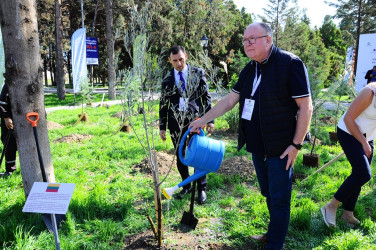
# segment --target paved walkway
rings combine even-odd
[[[46,109],[47,112],[51,112],[56,110],[69,109],[74,109],[81,108],[81,104],[77,104],[79,105],[71,106],[63,106],[47,108]],[[334,110],[336,107],[336,103],[334,102],[328,102],[324,103],[324,105],[327,110]],[[106,94],[108,93],[108,89],[106,88],[95,88],[93,93],[100,94]],[[121,104],[121,100],[115,100],[113,101],[105,101],[104,100],[103,105],[114,105]],[[46,87],[45,86],[44,91],[46,94],[51,93],[56,93],[56,88],[50,87]],[[219,94],[215,92],[211,92],[212,98],[214,100],[220,100],[223,95]],[[341,107],[349,107],[351,103],[347,102],[341,102]],[[145,92],[145,99],[150,100],[151,100],[151,96],[149,92]],[[159,98],[159,93],[153,95],[153,100],[158,100]],[[73,93],[73,89],[66,89],[66,93]],[[94,104],[95,107],[99,106],[101,103],[99,102]],[[118,97],[121,93],[121,91],[117,90]],[[84,106],[86,106],[85,103]]]
[[[81,103],[73,106],[62,106],[46,108],[46,112],[50,112],[58,110],[64,110],[68,109],[70,110],[80,108],[82,107]],[[114,105],[121,104],[123,100],[113,100],[111,101],[105,101],[102,103],[100,102],[94,103],[93,107],[97,107],[101,105]],[[158,93],[151,94],[150,92],[144,92],[144,96],[145,100],[151,100],[151,99],[155,100],[159,100],[160,98],[160,94]],[[101,88],[103,89],[94,89],[94,93],[101,94],[107,94],[109,89],[105,89]],[[218,100],[223,96],[215,92],[211,92],[212,100]],[[56,88],[44,88],[44,92],[45,94],[56,93]],[[66,89],[66,93],[73,93],[73,89]],[[117,96],[121,95],[121,91],[117,90]],[[88,105],[84,104],[84,108]]]

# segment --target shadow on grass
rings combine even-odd
[[[30,236],[39,236],[42,231],[47,231],[47,228],[42,219],[41,214],[31,213],[23,213],[22,211],[24,203],[18,202],[13,205],[8,206],[0,212],[0,222],[1,220],[0,229],[0,246],[2,246],[8,242],[11,244],[16,240],[16,236],[17,232],[21,231],[26,232],[30,232]]]

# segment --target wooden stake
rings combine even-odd
[[[84,111],[80,116],[78,120],[77,120],[73,126],[77,124],[79,123],[77,122],[80,122],[82,120],[86,113]]]
[[[306,180],[313,175],[320,172],[326,168],[328,166],[339,159],[341,157],[345,154],[342,152],[341,154],[337,156],[333,159],[324,165],[315,172],[309,176],[302,180],[302,182]]]
[[[155,167],[155,171],[153,171],[154,190],[155,206],[156,210],[157,226],[157,234],[158,246],[162,246],[162,242],[163,236],[162,238],[163,230],[163,217],[161,200],[161,196],[160,187],[155,185],[159,183],[159,176],[157,164],[157,152],[153,149],[151,152],[151,157]]]
[[[114,134],[115,135],[121,130],[123,126],[125,126],[128,120],[128,118],[126,118],[123,123],[122,123],[118,129]]]

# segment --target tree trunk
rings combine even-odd
[[[113,4],[113,0],[107,0],[105,1],[106,15],[106,34],[107,46],[108,68],[108,79],[109,83],[108,90],[108,94],[109,100],[113,100],[116,99],[116,93],[115,89],[116,85],[115,61],[114,44],[113,23],[113,10],[112,12]]]
[[[358,3],[358,11],[357,22],[356,39],[356,47],[355,51],[356,51],[355,55],[354,68],[354,73],[356,76],[357,64],[359,48],[360,29],[361,21],[361,15],[362,1],[364,0],[359,0]]]
[[[38,113],[40,118],[37,125],[40,146],[47,177],[49,182],[55,182],[55,178],[52,163],[44,104],[44,97],[42,75],[43,70],[41,63],[39,38],[35,0],[22,0],[14,1],[2,0],[0,3],[0,20],[3,36],[6,67],[5,78],[5,83],[8,86],[15,128],[14,130],[18,148],[24,191],[27,198],[34,181],[43,181],[39,163],[35,139],[32,127],[26,119],[26,114],[33,111]]]
[[[275,36],[275,42],[274,40],[275,46],[278,46],[278,35],[279,19],[279,10],[280,0],[276,1],[278,2],[277,7],[277,14],[276,21]]]
[[[92,26],[92,31],[91,36],[94,37],[95,35],[96,18],[97,18],[98,9],[100,2],[100,0],[97,0],[96,6],[95,9],[93,21]],[[95,66],[91,65],[90,66],[90,80],[92,88],[94,87],[94,72],[93,67]]]
[[[48,84],[48,72],[47,61],[45,58],[43,61],[43,67],[44,75],[45,85],[47,88]]]
[[[62,30],[63,32],[61,21],[61,0],[55,0],[55,26],[56,48],[56,68],[55,77],[57,88],[57,95],[59,100],[65,100],[65,79],[64,68],[63,47],[63,43]]]
[[[52,50],[53,52],[52,47],[52,46],[50,43],[49,49],[49,53],[48,51],[49,56],[48,61],[49,65],[50,75],[51,85],[53,86],[55,85],[54,78],[52,62],[52,53],[53,55]]]

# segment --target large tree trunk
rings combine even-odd
[[[47,127],[46,116],[44,105],[44,97],[42,75],[43,70],[41,63],[39,38],[35,0],[0,0],[0,20],[3,36],[6,67],[5,82],[8,86],[15,128],[15,134],[18,147],[21,170],[25,195],[27,197],[35,181],[43,181],[39,163],[36,145],[32,127],[26,118],[26,114],[33,111],[38,113],[40,118],[37,125],[40,146],[46,171],[47,178],[49,182],[55,182],[55,178],[53,170]]]
[[[65,93],[66,95],[65,86],[64,62],[63,53],[63,43],[62,30],[63,32],[61,21],[61,0],[55,0],[55,26],[56,48],[56,68],[55,77],[57,88],[57,95],[59,100],[65,100]]]
[[[44,74],[45,86],[48,87],[48,72],[47,59],[44,59],[43,62],[43,68]]]
[[[356,74],[357,68],[357,64],[359,48],[360,29],[360,27],[362,19],[361,13],[362,5],[362,0],[358,0],[358,11],[357,20],[356,37],[356,47],[355,51],[356,51],[355,55],[354,68],[354,74]]]
[[[95,35],[96,18],[97,18],[99,3],[100,5],[100,0],[97,0],[96,6],[95,9],[93,21],[92,25],[92,29],[91,36],[94,37]],[[95,66],[91,65],[90,66],[90,78],[91,86],[94,87],[94,72],[93,67]]]
[[[106,31],[107,45],[108,67],[108,79],[109,83],[108,90],[109,99],[112,100],[116,99],[116,93],[115,89],[116,85],[115,61],[114,44],[113,23],[113,10],[112,12],[113,4],[113,0],[106,0],[105,4],[106,6]]]

